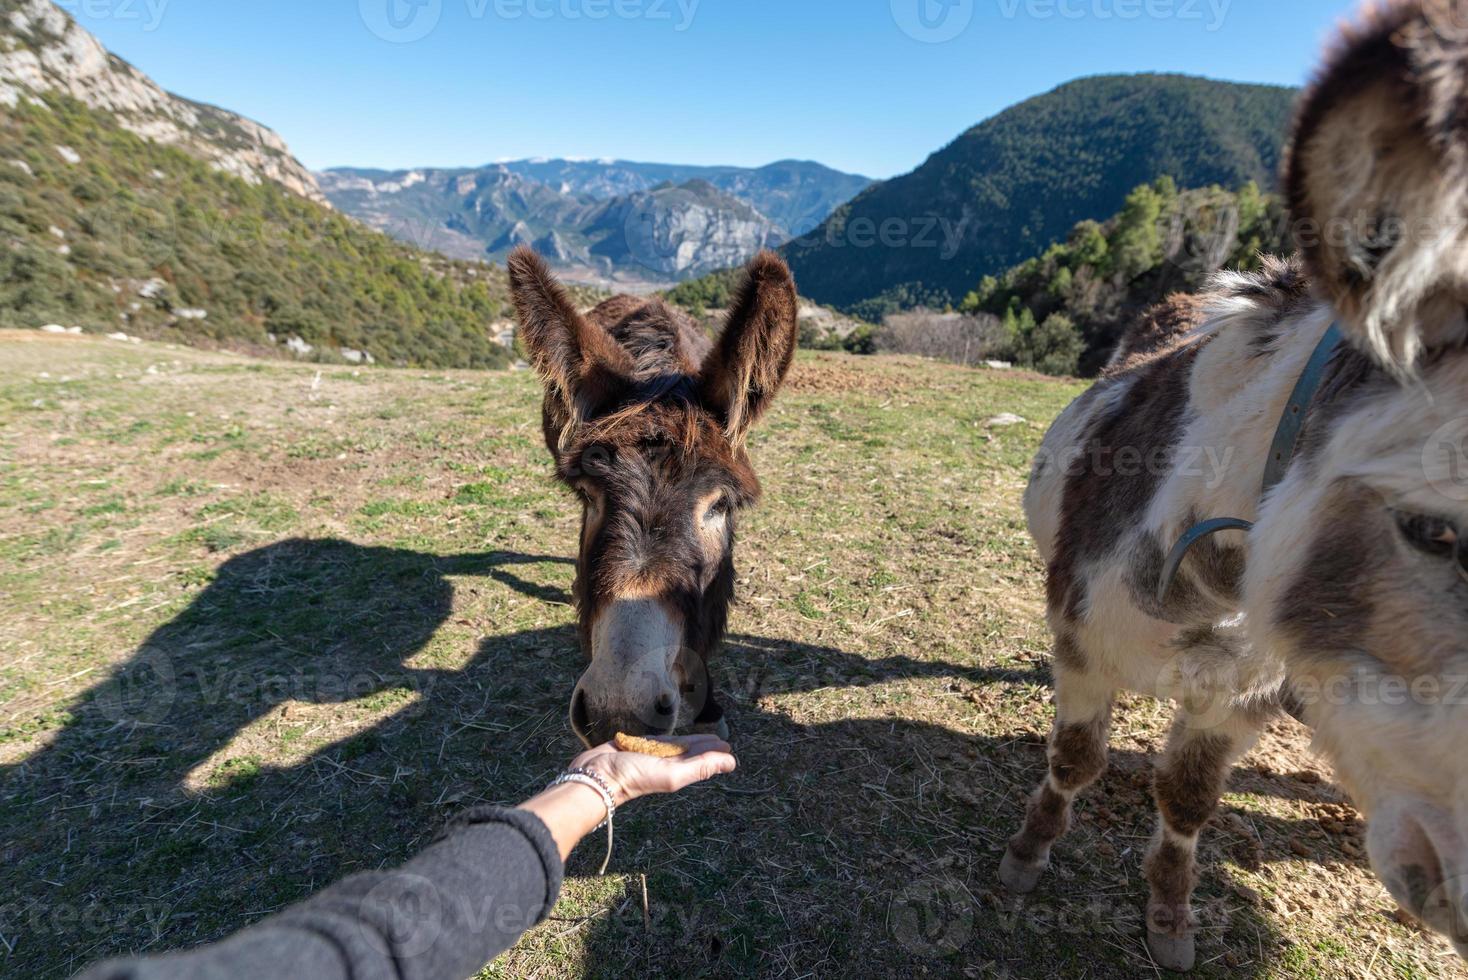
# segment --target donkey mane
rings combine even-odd
[[[734,468],[733,460],[707,437],[708,415],[698,402],[698,371],[712,344],[687,315],[667,307],[660,299],[645,300],[626,295],[609,298],[585,315],[592,328],[603,330],[630,356],[632,366],[617,397],[603,412],[585,420],[575,438],[562,449],[571,466],[588,446],[629,447],[652,442],[670,444],[688,456],[701,452]]]
[[[606,331],[630,356],[634,365],[632,380],[643,381],[662,375],[695,378],[712,344],[687,314],[670,308],[660,299],[641,300],[630,296],[617,296],[602,303],[586,315],[590,323]]]
[[[1252,337],[1250,347],[1258,357],[1274,351],[1294,322],[1291,315],[1304,310],[1311,301],[1310,282],[1300,258],[1263,255],[1259,272],[1224,271],[1213,276],[1206,289],[1198,294],[1175,294],[1142,312],[1139,319],[1125,331],[1101,377],[1107,380],[1126,376],[1187,344],[1218,332],[1224,325],[1246,326]]]

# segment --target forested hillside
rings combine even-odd
[[[1024,339],[1038,330],[1053,339],[1068,333],[1078,334],[1083,346],[1077,367],[1088,374],[1103,364],[1121,333],[1143,310],[1175,292],[1196,292],[1220,269],[1257,269],[1263,253],[1285,254],[1291,248],[1281,200],[1250,182],[1234,193],[1218,186],[1180,192],[1169,177],[1134,189],[1121,212],[1104,223],[1087,220],[1076,225],[1065,241],[997,276],[985,277],[959,306],[965,314],[989,314],[1002,318],[1006,336]]]
[[[1064,237],[1077,221],[1116,213],[1133,187],[1168,174],[1183,188],[1218,185],[1235,189],[1250,181],[1272,188],[1296,91],[1286,88],[1228,83],[1172,74],[1083,78],[1014,107],[974,127],[908,175],[877,184],[834,213],[823,226],[784,248],[806,296],[873,319],[897,309],[955,304],[981,279],[1037,254]]]
[[[853,352],[916,354],[971,365],[994,359],[1055,375],[1092,374],[1105,362],[1121,333],[1141,312],[1175,292],[1197,292],[1221,269],[1257,269],[1264,254],[1287,254],[1291,247],[1282,201],[1250,181],[1234,192],[1219,186],[1180,191],[1169,176],[1133,188],[1119,213],[1104,221],[1082,220],[1059,243],[995,275],[983,277],[957,302],[885,312],[878,327],[867,326],[845,333],[836,345]],[[668,300],[696,314],[726,306],[740,280],[739,270],[724,270],[682,284],[664,294]],[[802,336],[804,346],[833,347],[828,336]]]
[[[496,368],[508,364],[510,354],[490,337],[489,324],[510,314],[503,270],[483,264],[457,263],[411,249],[270,181],[252,184],[210,166],[183,150],[146,141],[68,97],[49,94],[20,104],[0,116],[0,239],[0,325],[34,327],[50,323],[234,348],[328,356],[346,349],[388,364]]]

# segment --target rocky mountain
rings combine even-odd
[[[680,280],[719,268],[740,264],[761,249],[778,245],[788,237],[782,229],[752,207],[698,178],[678,185],[664,184],[647,191],[611,199],[599,205],[585,233],[596,242],[589,251],[593,260],[615,269],[629,267],[646,271],[656,278]]]
[[[0,327],[46,328],[159,339],[324,362],[446,367],[505,367],[512,359],[500,330],[513,314],[504,269],[481,262],[459,262],[411,247],[361,225],[325,204],[312,176],[272,132],[239,116],[166,94],[144,75],[109,54],[94,38],[46,0],[0,0]]]
[[[329,171],[317,175],[323,191],[336,208],[379,230],[412,245],[462,259],[497,257],[501,259],[520,241],[536,241],[561,228],[579,228],[589,220],[594,202],[563,194],[533,180],[502,169],[492,168],[478,171],[452,170],[423,170],[393,173],[378,171]]]
[[[325,200],[311,172],[294,158],[279,135],[255,122],[225,110],[169,94],[128,63],[108,52],[94,37],[49,0],[0,0],[0,106],[15,108],[20,101],[44,93],[64,94],[92,109],[108,113],[119,126],[149,141],[178,147],[221,170],[251,183],[272,180],[294,193],[323,204]]]
[[[620,161],[522,160],[499,165],[565,193],[601,199],[625,196],[662,185],[701,180],[749,205],[795,237],[816,227],[838,207],[874,183],[866,177],[844,173],[814,162],[785,160],[757,168],[690,166]]]
[[[1016,106],[970,129],[911,173],[873,186],[838,210],[817,229],[784,247],[805,295],[876,320],[892,309],[957,303],[986,275],[998,273],[1061,240],[1078,221],[1117,213],[1133,188],[1167,174],[1181,187],[1273,185],[1296,92],[1287,88],[1229,83],[1175,75],[1138,75],[1084,78]]]
[[[777,245],[816,226],[834,207],[871,184],[868,179],[841,173],[811,162],[785,161],[760,168],[700,167],[608,161],[522,160],[473,169],[426,169],[392,172],[344,168],[319,173],[320,186],[336,207],[397,238],[459,258],[501,258],[523,241],[534,245],[569,275],[611,283],[674,282],[743,261],[760,248]]]

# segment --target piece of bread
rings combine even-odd
[[[673,758],[684,755],[686,751],[684,747],[674,744],[629,735],[618,732],[612,741],[618,751],[635,753],[662,758]]]

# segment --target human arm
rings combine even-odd
[[[102,963],[82,973],[81,980],[230,980],[300,976],[330,980],[455,980],[472,975],[548,915],[558,896],[566,856],[607,814],[600,794],[588,787],[571,784],[545,791],[516,809],[476,808],[457,818],[434,843],[397,870],[353,874],[313,897],[213,945],[179,953]],[[684,757],[663,759],[618,752],[606,746],[582,754],[571,764],[599,774],[608,784],[619,806],[645,795],[675,791],[735,767],[726,744],[709,736],[675,740],[689,749]]]

